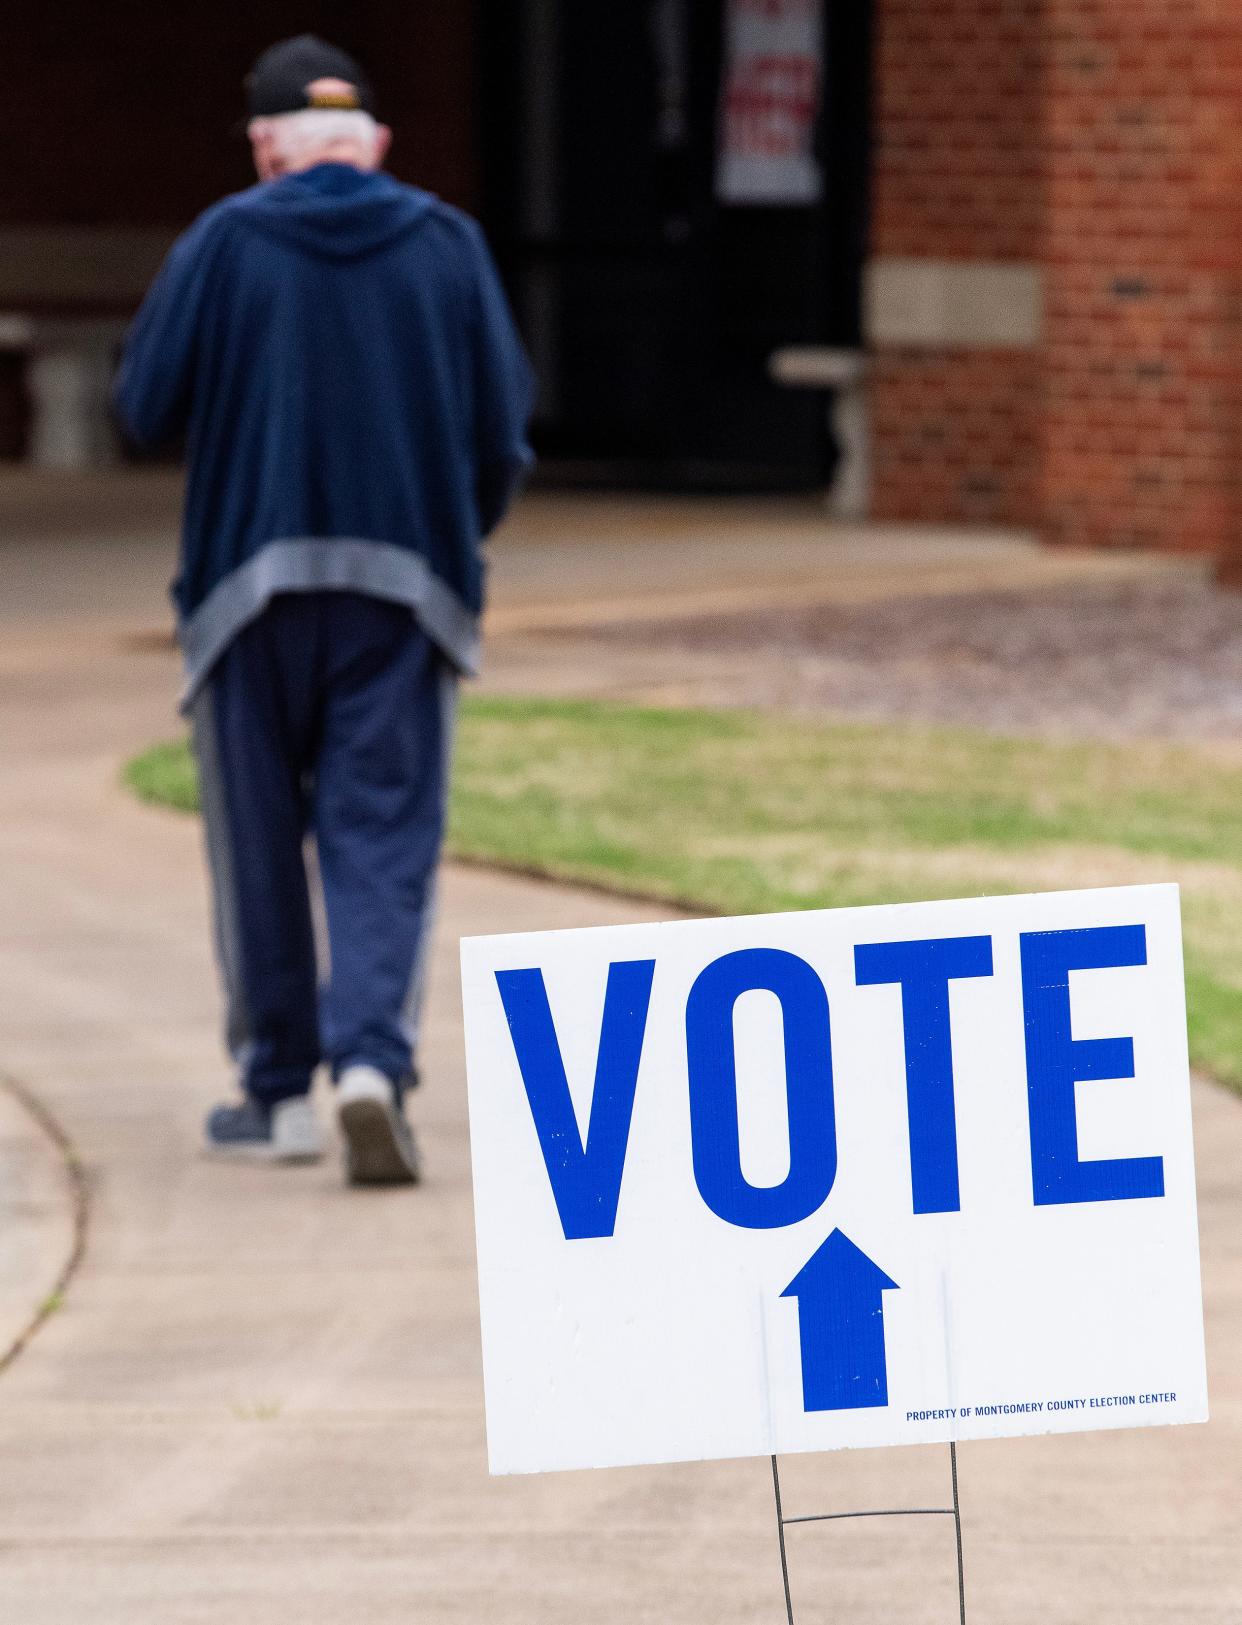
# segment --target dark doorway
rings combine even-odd
[[[573,479],[671,488],[794,490],[823,484],[832,461],[822,397],[779,388],[767,376],[770,353],[790,344],[857,345],[860,337],[859,291],[865,242],[870,0],[825,0],[820,113],[813,138],[823,180],[821,201],[805,206],[726,206],[716,196],[717,135],[725,52],[725,0],[632,0],[626,4],[584,7],[579,0],[498,0],[481,8],[483,211],[538,365],[543,389],[537,435],[546,470]]]

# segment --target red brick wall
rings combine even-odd
[[[1047,0],[1048,59],[1045,121],[1047,328],[1043,361],[1045,437],[1041,509],[1045,534],[1067,542],[1219,550],[1228,539],[1236,502],[1239,249],[1242,245],[1242,8],[1231,0]]]
[[[993,519],[1032,524],[1057,542],[1221,550],[1238,532],[1242,451],[1242,4],[1233,0],[879,0],[874,255],[1040,263],[1046,280],[1043,342],[1033,351],[886,352],[877,358],[874,393],[878,515],[892,518]]]
[[[875,78],[875,152],[873,239],[878,254],[937,259],[1028,260],[1034,257],[1040,229],[1039,166],[1041,0],[878,0]]]
[[[253,182],[248,145],[238,130],[244,111],[243,76],[260,50],[282,37],[313,30],[357,53],[375,82],[380,110],[394,125],[393,170],[468,207],[475,195],[473,22],[476,0],[369,0],[366,5],[342,6],[333,0],[218,0],[198,7],[144,4],[131,0],[91,6],[53,7],[36,0],[5,0],[5,92],[0,109],[0,147],[23,156],[9,165],[0,199],[0,225],[183,226],[220,195]]]
[[[1019,526],[1029,524],[1035,499],[1038,446],[1037,381],[1031,357],[1004,350],[940,350],[895,349],[878,353],[870,377],[875,470],[875,511],[878,517],[939,522],[985,521]]]
[[[872,253],[876,256],[943,260],[1028,262],[1037,258],[1042,215],[1039,154],[1040,88],[1040,0],[878,0]],[[1035,487],[1033,449],[1036,359],[1030,352],[900,349],[878,354],[871,382],[875,468],[874,511],[879,518],[1030,523]]]

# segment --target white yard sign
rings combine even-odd
[[[1178,896],[1175,886],[1147,887],[469,939],[462,948],[489,1455],[494,1473],[608,1466],[1205,1420],[1207,1407]]]

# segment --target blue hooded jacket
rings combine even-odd
[[[174,246],[131,328],[113,395],[118,416],[136,443],[153,448],[186,436],[188,475],[180,572],[173,586],[190,700],[229,641],[278,593],[319,589],[354,590],[407,605],[459,670],[475,670],[484,585],[481,541],[501,519],[533,457],[525,439],[535,385],[481,230],[469,216],[387,175],[327,163],[229,197],[203,214]]]

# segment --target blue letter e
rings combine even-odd
[[[1139,925],[1023,933],[1021,951],[1033,1192],[1036,1206],[1164,1196],[1163,1162],[1161,1157],[1079,1160],[1075,1083],[1134,1077],[1133,1041],[1128,1037],[1076,1040],[1071,1037],[1069,975],[1071,971],[1145,965],[1147,961],[1145,929]]]
[[[588,1130],[584,1146],[579,1130],[542,973],[538,968],[496,972],[496,978],[565,1239],[570,1240],[613,1235],[655,965],[655,961],[614,962],[609,969]]]

